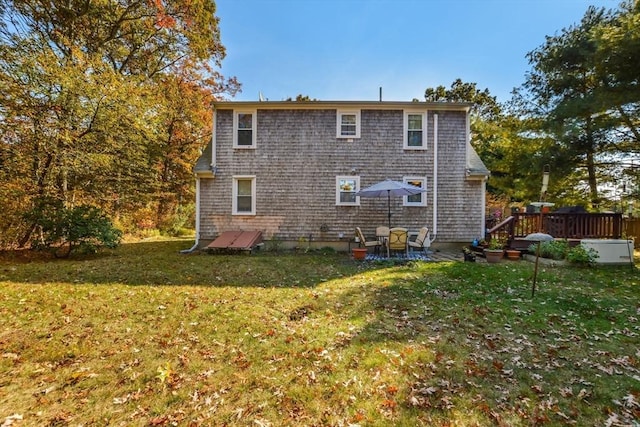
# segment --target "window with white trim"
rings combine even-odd
[[[256,147],[256,127],[257,121],[256,116],[256,111],[234,111],[233,122],[233,148],[244,148],[251,149]]]
[[[256,176],[233,176],[233,188],[232,215],[256,215]]]
[[[427,129],[426,112],[404,111],[404,149],[422,150],[426,149],[426,141]]]
[[[417,194],[408,196],[404,196],[403,201],[403,206],[427,206],[427,201],[426,192],[422,192]],[[426,177],[404,177],[402,181],[406,184],[413,185],[422,189],[426,189],[427,180]]]
[[[337,122],[336,137],[345,139],[360,138],[361,129],[360,120],[360,110],[337,110]]]
[[[341,206],[360,206],[360,197],[356,195],[360,188],[360,176],[336,176],[336,205]]]

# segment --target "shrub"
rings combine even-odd
[[[178,205],[174,210],[173,214],[168,217],[160,230],[171,236],[181,236],[194,234],[191,228],[195,226],[193,222],[195,215],[195,203],[184,205]]]
[[[540,247],[540,256],[544,258],[549,258],[555,260],[561,260],[565,259],[569,250],[569,243],[565,240],[554,240],[550,241],[541,242]],[[528,251],[535,254],[537,250],[537,243],[536,243],[529,246]]]
[[[52,250],[56,257],[67,257],[74,251],[86,253],[95,252],[101,247],[115,248],[119,245],[122,234],[120,230],[116,229],[110,219],[97,207],[86,205],[82,205],[71,208],[66,208],[61,201],[47,199],[38,204],[33,210],[25,214],[25,218],[35,224],[39,229],[40,233],[32,242],[33,248],[47,249]]]
[[[265,250],[269,252],[275,252],[277,253],[283,250],[283,243],[281,239],[275,236],[270,240],[266,241]]]
[[[598,257],[598,253],[592,248],[588,248],[588,249],[581,245],[577,245],[570,250],[567,255],[567,260],[572,263],[583,266],[590,266],[594,265],[596,260]]]

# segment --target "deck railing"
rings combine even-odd
[[[514,240],[521,239],[532,233],[541,232],[548,234],[556,238],[575,239],[621,239],[623,230],[623,221],[622,214],[618,213],[513,213],[510,217],[488,230],[487,234],[492,238],[499,238],[511,244]]]

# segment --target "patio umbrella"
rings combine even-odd
[[[391,228],[391,217],[390,200],[391,196],[408,196],[426,192],[425,189],[412,185],[388,179],[379,182],[357,192],[355,196],[366,197],[382,197],[386,196],[388,201],[388,216],[389,228]]]

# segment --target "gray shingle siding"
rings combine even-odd
[[[361,137],[350,141],[336,138],[336,109],[319,106],[269,109],[257,107],[256,149],[233,149],[233,111],[228,104],[216,110],[215,125],[216,175],[212,177],[200,176],[200,239],[211,240],[224,231],[235,229],[260,229],[267,239],[275,238],[293,241],[312,235],[315,241],[338,241],[340,232],[348,239],[356,226],[362,227],[365,234],[372,234],[376,226],[387,224],[387,199],[360,198],[360,206],[336,206],[336,176],[359,175],[361,189],[386,178],[402,181],[404,176],[423,176],[427,178],[427,207],[402,207],[402,198],[391,198],[392,224],[416,230],[423,226],[433,227],[434,111],[429,111],[427,117],[427,150],[403,150],[403,109],[385,108],[383,102],[380,109],[366,108],[361,109]],[[482,228],[482,181],[467,180],[467,111],[438,111],[438,242],[469,242]],[[232,184],[234,175],[256,175],[256,216],[232,216]],[[196,172],[206,172],[211,161],[210,147],[198,162]],[[329,231],[320,231],[324,224]]]

